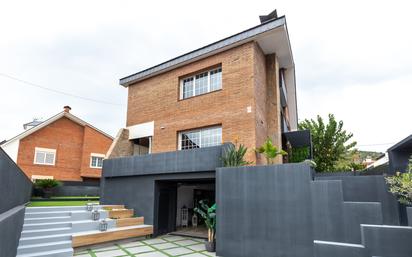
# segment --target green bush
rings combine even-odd
[[[49,189],[57,187],[61,185],[62,183],[54,179],[36,179],[34,183],[35,187],[42,189]]]
[[[292,163],[298,163],[310,158],[310,147],[297,147],[291,149],[291,152],[289,156],[289,162]]]
[[[397,172],[396,175],[391,177],[387,177],[386,180],[390,188],[390,192],[394,194],[398,199],[400,203],[408,205],[412,205],[412,155],[409,159],[409,163],[405,173],[403,173]]]
[[[222,159],[224,167],[233,167],[242,166],[250,164],[251,163],[246,161],[245,162],[244,157],[247,151],[247,147],[244,147],[241,143],[238,148],[236,146],[232,145],[228,146],[225,150],[224,155],[221,159]]]

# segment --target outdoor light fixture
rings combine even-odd
[[[107,230],[108,224],[106,220],[105,219],[101,219],[103,220],[100,220],[99,226],[99,230],[102,231],[102,232]]]
[[[93,204],[91,203],[87,203],[86,206],[86,210],[88,211],[92,211],[93,209]]]
[[[192,217],[192,226],[196,228],[198,224],[198,218],[196,214],[196,212]]]
[[[100,218],[100,214],[99,211],[95,209],[95,210],[92,211],[92,220],[96,221],[97,220]]]

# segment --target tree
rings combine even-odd
[[[335,171],[336,169],[336,163],[343,158],[345,154],[353,150],[356,144],[356,142],[347,143],[354,135],[343,129],[343,121],[337,122],[333,114],[328,114],[328,122],[326,125],[322,118],[318,115],[316,120],[310,119],[311,120],[306,119],[299,124],[299,130],[310,130],[312,138],[314,160],[317,166],[316,170],[320,172]]]

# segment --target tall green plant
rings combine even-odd
[[[275,146],[273,144],[272,140],[269,138],[267,138],[267,139],[262,146],[255,150],[256,152],[264,155],[266,159],[268,164],[272,164],[274,163],[274,159],[279,155],[288,155],[286,154],[288,153],[281,149],[279,149]]]
[[[354,135],[343,129],[343,121],[336,121],[336,120],[333,114],[328,114],[328,122],[325,124],[324,120],[318,115],[316,120],[310,119],[311,120],[306,119],[299,124],[299,129],[304,130],[310,130],[312,139],[314,160],[316,162],[317,166],[316,170],[322,172],[333,171],[337,170],[337,163],[345,157],[343,156],[354,149],[356,142],[349,143],[353,136]]]
[[[208,229],[208,242],[214,242],[215,237],[216,221],[216,204],[215,204],[210,207],[206,204],[204,200],[200,200],[199,203],[201,207],[201,208],[196,207],[194,210],[196,212],[203,218]]]
[[[234,145],[230,145],[225,149],[223,157],[221,158],[225,167],[231,167],[242,166],[250,164],[251,163],[243,159],[247,151],[247,147],[244,147],[241,143],[238,148]]]

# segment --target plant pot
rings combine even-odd
[[[205,244],[206,251],[211,252],[215,252],[216,242],[214,241],[212,242],[206,241]]]

